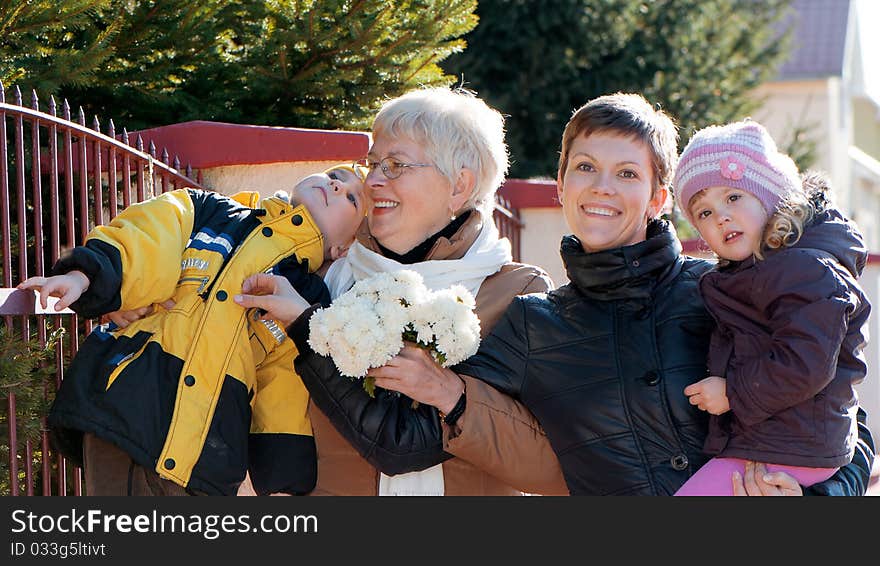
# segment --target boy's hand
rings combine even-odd
[[[684,389],[684,393],[689,397],[690,404],[698,406],[699,409],[706,411],[714,415],[720,415],[730,410],[729,401],[726,395],[726,379],[716,376],[710,376],[696,383],[690,385]]]
[[[39,290],[40,305],[46,310],[48,297],[58,297],[59,301],[55,305],[55,311],[61,311],[77,300],[88,289],[90,282],[87,276],[80,271],[75,270],[62,275],[47,277],[30,277],[16,287],[21,290]]]
[[[125,328],[130,324],[147,316],[154,311],[154,307],[152,306],[129,310],[120,310],[105,314],[101,318],[101,323],[111,322],[121,329]]]
[[[130,310],[120,310],[105,314],[101,318],[101,323],[113,322],[119,329],[124,329],[130,324],[152,314],[157,311],[158,305],[167,310],[171,310],[176,304],[172,298],[166,301],[148,306]]]

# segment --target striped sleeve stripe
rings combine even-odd
[[[218,252],[225,256],[231,253],[233,249],[232,237],[225,233],[217,234],[208,228],[202,228],[198,233],[194,235],[190,243],[189,247],[195,249],[202,250],[206,250]]]

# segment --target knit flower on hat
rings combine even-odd
[[[719,162],[721,176],[730,180],[741,180],[745,171],[745,165],[733,157],[726,157]]]

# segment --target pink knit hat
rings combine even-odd
[[[680,156],[673,183],[679,206],[690,222],[694,223],[689,208],[689,201],[700,190],[714,186],[723,186],[742,189],[759,199],[770,216],[774,213],[780,200],[799,189],[801,183],[797,167],[790,157],[778,151],[773,139],[761,124],[749,119],[721,126],[710,126],[695,132]]]

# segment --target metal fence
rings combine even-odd
[[[103,134],[97,116],[88,128],[82,108],[74,121],[68,102],[64,100],[60,112],[53,97],[42,111],[36,92],[32,93],[30,105],[24,106],[19,88],[15,87],[9,102],[4,87],[0,84],[0,265],[3,287],[10,288],[29,276],[42,275],[60,255],[61,251],[81,243],[91,229],[112,219],[119,210],[160,193],[186,186],[201,188],[200,179],[193,179],[189,165],[181,174],[179,158],[170,159],[166,150],[159,157],[153,144],[145,151],[143,139],[130,140],[126,129],[118,136],[111,120]],[[1,448],[8,448],[8,492],[12,495],[27,494],[60,495],[81,493],[81,472],[58,456],[52,456],[43,420],[39,440],[20,439],[15,388],[0,388],[0,400],[5,401],[8,439]],[[66,332],[55,352],[54,383],[44,384],[45,395],[50,397],[63,377],[64,368],[76,352],[81,339],[91,330],[91,322],[75,315],[36,315],[32,309],[8,304],[1,314],[5,328],[23,338],[37,341],[45,348],[48,332],[53,328],[64,327]]]
[[[53,97],[42,111],[36,92],[32,93],[30,107],[23,105],[20,90],[15,86],[10,103],[0,82],[0,263],[2,286],[0,293],[0,316],[6,329],[27,340],[36,340],[44,349],[52,329],[65,328],[64,336],[56,345],[49,383],[42,384],[45,398],[50,400],[81,341],[92,330],[92,321],[73,314],[50,314],[10,289],[29,276],[44,275],[63,251],[81,243],[92,228],[107,222],[128,205],[183,186],[202,188],[200,172],[195,177],[189,164],[181,174],[178,156],[171,161],[164,148],[160,158],[152,141],[146,152],[140,135],[132,141],[125,129],[119,136],[111,119],[103,134],[97,116],[88,127],[81,107],[74,122],[67,100],[62,103],[60,115]],[[24,427],[17,405],[15,388],[0,384],[0,399],[6,410],[0,409],[0,450],[8,447],[8,482],[0,477],[0,495],[5,482],[10,495],[82,495],[82,471],[52,451],[49,443],[44,415],[39,417],[39,438],[21,438]],[[510,238],[514,260],[519,260],[521,220],[506,200],[497,197],[494,218],[501,236]],[[8,438],[3,440],[4,427]]]
[[[514,261],[520,261],[520,237],[523,224],[518,210],[511,207],[509,201],[498,195],[496,201],[494,212],[494,220],[499,232],[501,238],[507,237],[511,243],[512,253]]]

